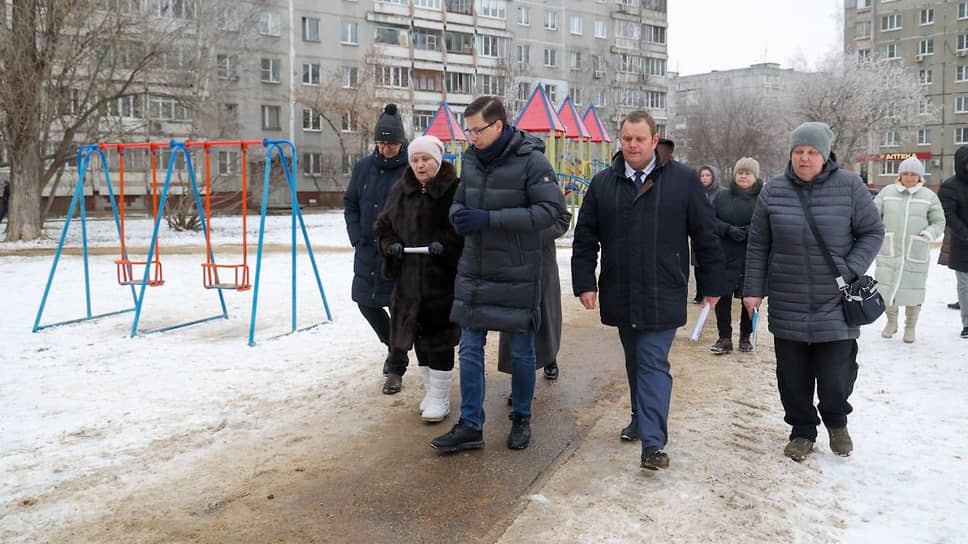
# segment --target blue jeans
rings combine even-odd
[[[641,331],[625,326],[619,326],[619,334],[625,354],[627,375],[631,392],[633,413],[637,414],[638,432],[643,448],[652,446],[662,448],[667,444],[667,422],[673,381],[670,372],[669,353],[675,336],[676,328],[659,331]]]
[[[486,343],[487,329],[466,329],[462,329],[459,351],[459,362],[461,401],[461,419],[478,428],[482,428],[485,420],[484,405],[485,391],[484,348]],[[512,395],[513,405],[509,417],[513,419],[517,416],[530,417],[535,384],[535,352],[533,342],[534,332],[510,334],[510,343],[512,362]]]

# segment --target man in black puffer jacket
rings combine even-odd
[[[457,233],[465,237],[464,249],[459,262],[451,319],[462,328],[459,352],[461,400],[461,419],[449,432],[431,442],[431,446],[444,453],[483,447],[484,401],[484,346],[488,329],[511,333],[513,406],[509,416],[513,423],[506,445],[513,450],[529,446],[531,405],[535,383],[534,331],[539,327],[540,276],[543,250],[541,231],[556,223],[561,195],[554,170],[543,154],[544,145],[532,136],[509,125],[504,107],[499,98],[486,96],[474,100],[464,111],[468,135],[473,145],[463,155],[461,177],[451,210],[451,219]]]
[[[401,387],[399,376],[391,375],[388,370],[393,363],[404,368],[408,365],[405,352],[401,361],[391,361],[392,351],[390,347],[390,316],[384,308],[389,307],[394,281],[381,278],[382,257],[376,242],[373,230],[374,223],[384,207],[388,195],[392,187],[402,176],[407,167],[407,145],[402,122],[395,104],[388,104],[376,123],[374,134],[376,145],[372,153],[358,161],[354,166],[349,185],[344,195],[344,217],[350,242],[354,249],[354,277],[352,285],[352,300],[357,303],[361,312],[376,333],[380,341],[388,347],[388,354],[383,366],[383,374],[389,378],[382,389],[385,394],[399,393]]]
[[[945,214],[946,224],[950,233],[950,253],[947,265],[956,272],[958,300],[962,324],[961,338],[968,338],[968,146],[962,146],[955,152],[955,175],[945,180],[939,191],[939,195]]]
[[[653,470],[668,467],[669,459],[663,450],[667,441],[667,422],[672,387],[669,354],[676,330],[686,323],[687,285],[690,238],[697,257],[697,279],[703,287],[704,303],[713,306],[728,289],[720,274],[725,259],[713,229],[713,211],[695,169],[655,154],[658,139],[654,119],[647,111],[634,111],[625,117],[620,128],[621,151],[614,156],[612,167],[594,176],[580,209],[573,242],[572,273],[574,291],[586,309],[593,310],[599,297],[601,301],[601,319],[604,324],[617,327],[623,346],[632,402],[632,423],[621,432],[624,440],[641,439],[641,467]],[[600,247],[602,252],[600,275],[596,283],[595,273]]]

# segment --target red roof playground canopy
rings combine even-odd
[[[591,142],[612,142],[607,130],[601,120],[593,105],[588,108],[585,114],[583,120],[586,127],[591,135]]]
[[[581,141],[587,141],[591,139],[591,134],[581,119],[569,95],[563,102],[558,111],[558,116],[566,128],[565,136],[569,139],[577,139]]]
[[[516,128],[530,132],[539,133],[560,133],[567,132],[566,128],[555,112],[554,108],[540,84],[535,89],[515,123]]]
[[[446,101],[443,101],[435,113],[423,135],[431,135],[435,136],[443,142],[456,141],[467,141],[467,138]]]

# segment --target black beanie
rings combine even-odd
[[[374,131],[374,141],[378,142],[383,141],[403,143],[405,141],[403,124],[396,105],[392,104],[387,104],[377,120]]]

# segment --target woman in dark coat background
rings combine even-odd
[[[414,345],[418,353],[425,353],[429,367],[422,367],[427,388],[420,407],[424,421],[442,421],[448,415],[454,360],[454,347],[460,339],[460,328],[448,319],[454,297],[454,281],[464,239],[455,233],[448,219],[448,212],[458,185],[455,168],[448,162],[442,162],[443,144],[434,136],[421,136],[411,142],[408,151],[410,164],[400,181],[393,186],[384,209],[374,227],[376,238],[384,257],[384,274],[396,280],[391,302],[390,331],[391,354],[386,386],[399,391],[407,365],[406,354]],[[428,247],[429,255],[404,253],[404,247]]]
[[[719,193],[726,191],[726,188],[721,185],[721,174],[718,168],[710,165],[705,165],[700,167],[698,171],[705,193],[707,200],[712,204]],[[702,300],[703,296],[708,294],[705,291],[705,287],[702,283],[697,269],[695,252],[691,249],[690,254],[693,265],[694,274],[697,291],[692,303],[699,304]]]
[[[720,298],[715,308],[719,340],[709,349],[718,354],[726,354],[732,352],[732,297],[742,298],[746,256],[748,232],[755,204],[763,184],[759,179],[759,162],[752,158],[745,157],[736,162],[734,169],[734,180],[726,191],[719,192],[713,204],[716,215],[715,226],[726,259],[725,274],[732,291],[732,296],[727,295]],[[752,333],[752,322],[749,313],[741,308],[739,351],[750,352],[754,349],[749,339]]]

